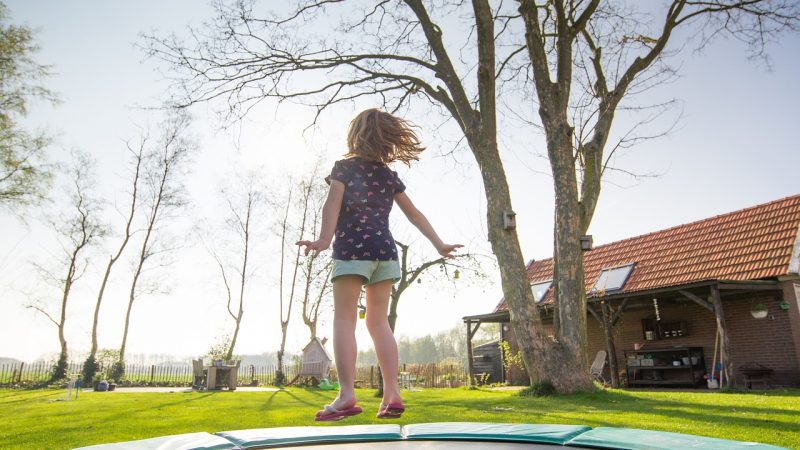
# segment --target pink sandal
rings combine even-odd
[[[315,421],[336,421],[341,419],[359,414],[362,412],[362,408],[356,405],[342,410],[339,410],[330,405],[326,405],[323,410],[318,411],[315,417]]]
[[[388,405],[380,404],[379,411],[375,417],[382,419],[396,419],[401,417],[405,410],[405,409],[402,403],[389,403]]]

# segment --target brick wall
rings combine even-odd
[[[741,384],[743,379],[737,367],[749,362],[756,362],[774,370],[772,380],[774,386],[800,386],[800,365],[792,337],[788,312],[779,308],[780,299],[770,298],[744,297],[722,299],[726,322],[729,331],[730,353],[733,360],[734,376],[737,384]],[[658,302],[662,322],[687,321],[687,334],[682,337],[651,341],[645,341],[642,330],[642,319],[655,318],[653,306],[647,304],[637,305],[623,314],[614,331],[619,367],[622,372],[625,368],[624,350],[632,350],[635,343],[645,343],[645,348],[668,348],[672,346],[703,346],[706,368],[711,369],[715,341],[716,321],[713,313],[692,302],[678,302],[663,300]],[[590,361],[598,351],[607,349],[601,325],[590,315],[587,327]],[[751,306],[757,303],[766,304],[770,315],[765,319],[754,319],[750,313]]]
[[[773,369],[772,386],[800,386],[800,363],[792,332],[790,311],[780,309],[781,298],[740,295],[722,298],[729,335],[730,349],[736,383],[742,385],[743,379],[738,367],[746,363],[755,362]],[[659,310],[662,322],[683,321],[687,322],[687,332],[685,336],[646,342],[642,329],[642,320],[656,317],[651,302],[631,303],[614,329],[619,369],[624,373],[625,367],[624,350],[633,350],[635,343],[645,343],[645,348],[668,348],[674,346],[703,347],[706,369],[711,370],[715,340],[716,322],[714,314],[691,301],[676,301],[665,299],[659,301]],[[602,326],[590,314],[587,318],[587,331],[590,363],[599,350],[607,350]],[[754,319],[750,313],[751,306],[757,303],[762,303],[768,307],[769,315],[766,319]],[[515,383],[525,382],[520,377],[524,376],[520,371],[514,370],[507,374],[508,381]],[[503,331],[503,339],[508,340],[513,351],[518,348],[509,325],[509,331]]]

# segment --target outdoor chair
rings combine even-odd
[[[596,380],[602,382],[603,384],[607,384],[603,374],[606,363],[606,359],[607,353],[603,350],[598,351],[590,369],[590,375],[592,380]]]
[[[192,388],[199,390],[205,389],[207,381],[207,370],[203,368],[203,363],[202,358],[198,360],[192,360],[193,374],[193,381]]]

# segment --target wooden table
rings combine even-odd
[[[226,385],[231,392],[237,388],[238,365],[229,365],[215,366],[206,366],[207,372],[207,390],[217,390],[221,389],[221,385]]]

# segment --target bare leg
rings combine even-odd
[[[335,408],[340,410],[352,407],[356,402],[354,388],[355,368],[357,353],[355,330],[357,322],[357,304],[363,280],[360,276],[348,276],[337,277],[333,284],[334,302],[333,343],[334,355],[340,388],[338,396],[331,405]]]
[[[393,403],[402,403],[397,380],[398,362],[398,353],[396,341],[388,322],[388,310],[392,281],[388,280],[366,286],[366,324],[372,338],[382,375],[384,392],[382,402],[386,405]]]

